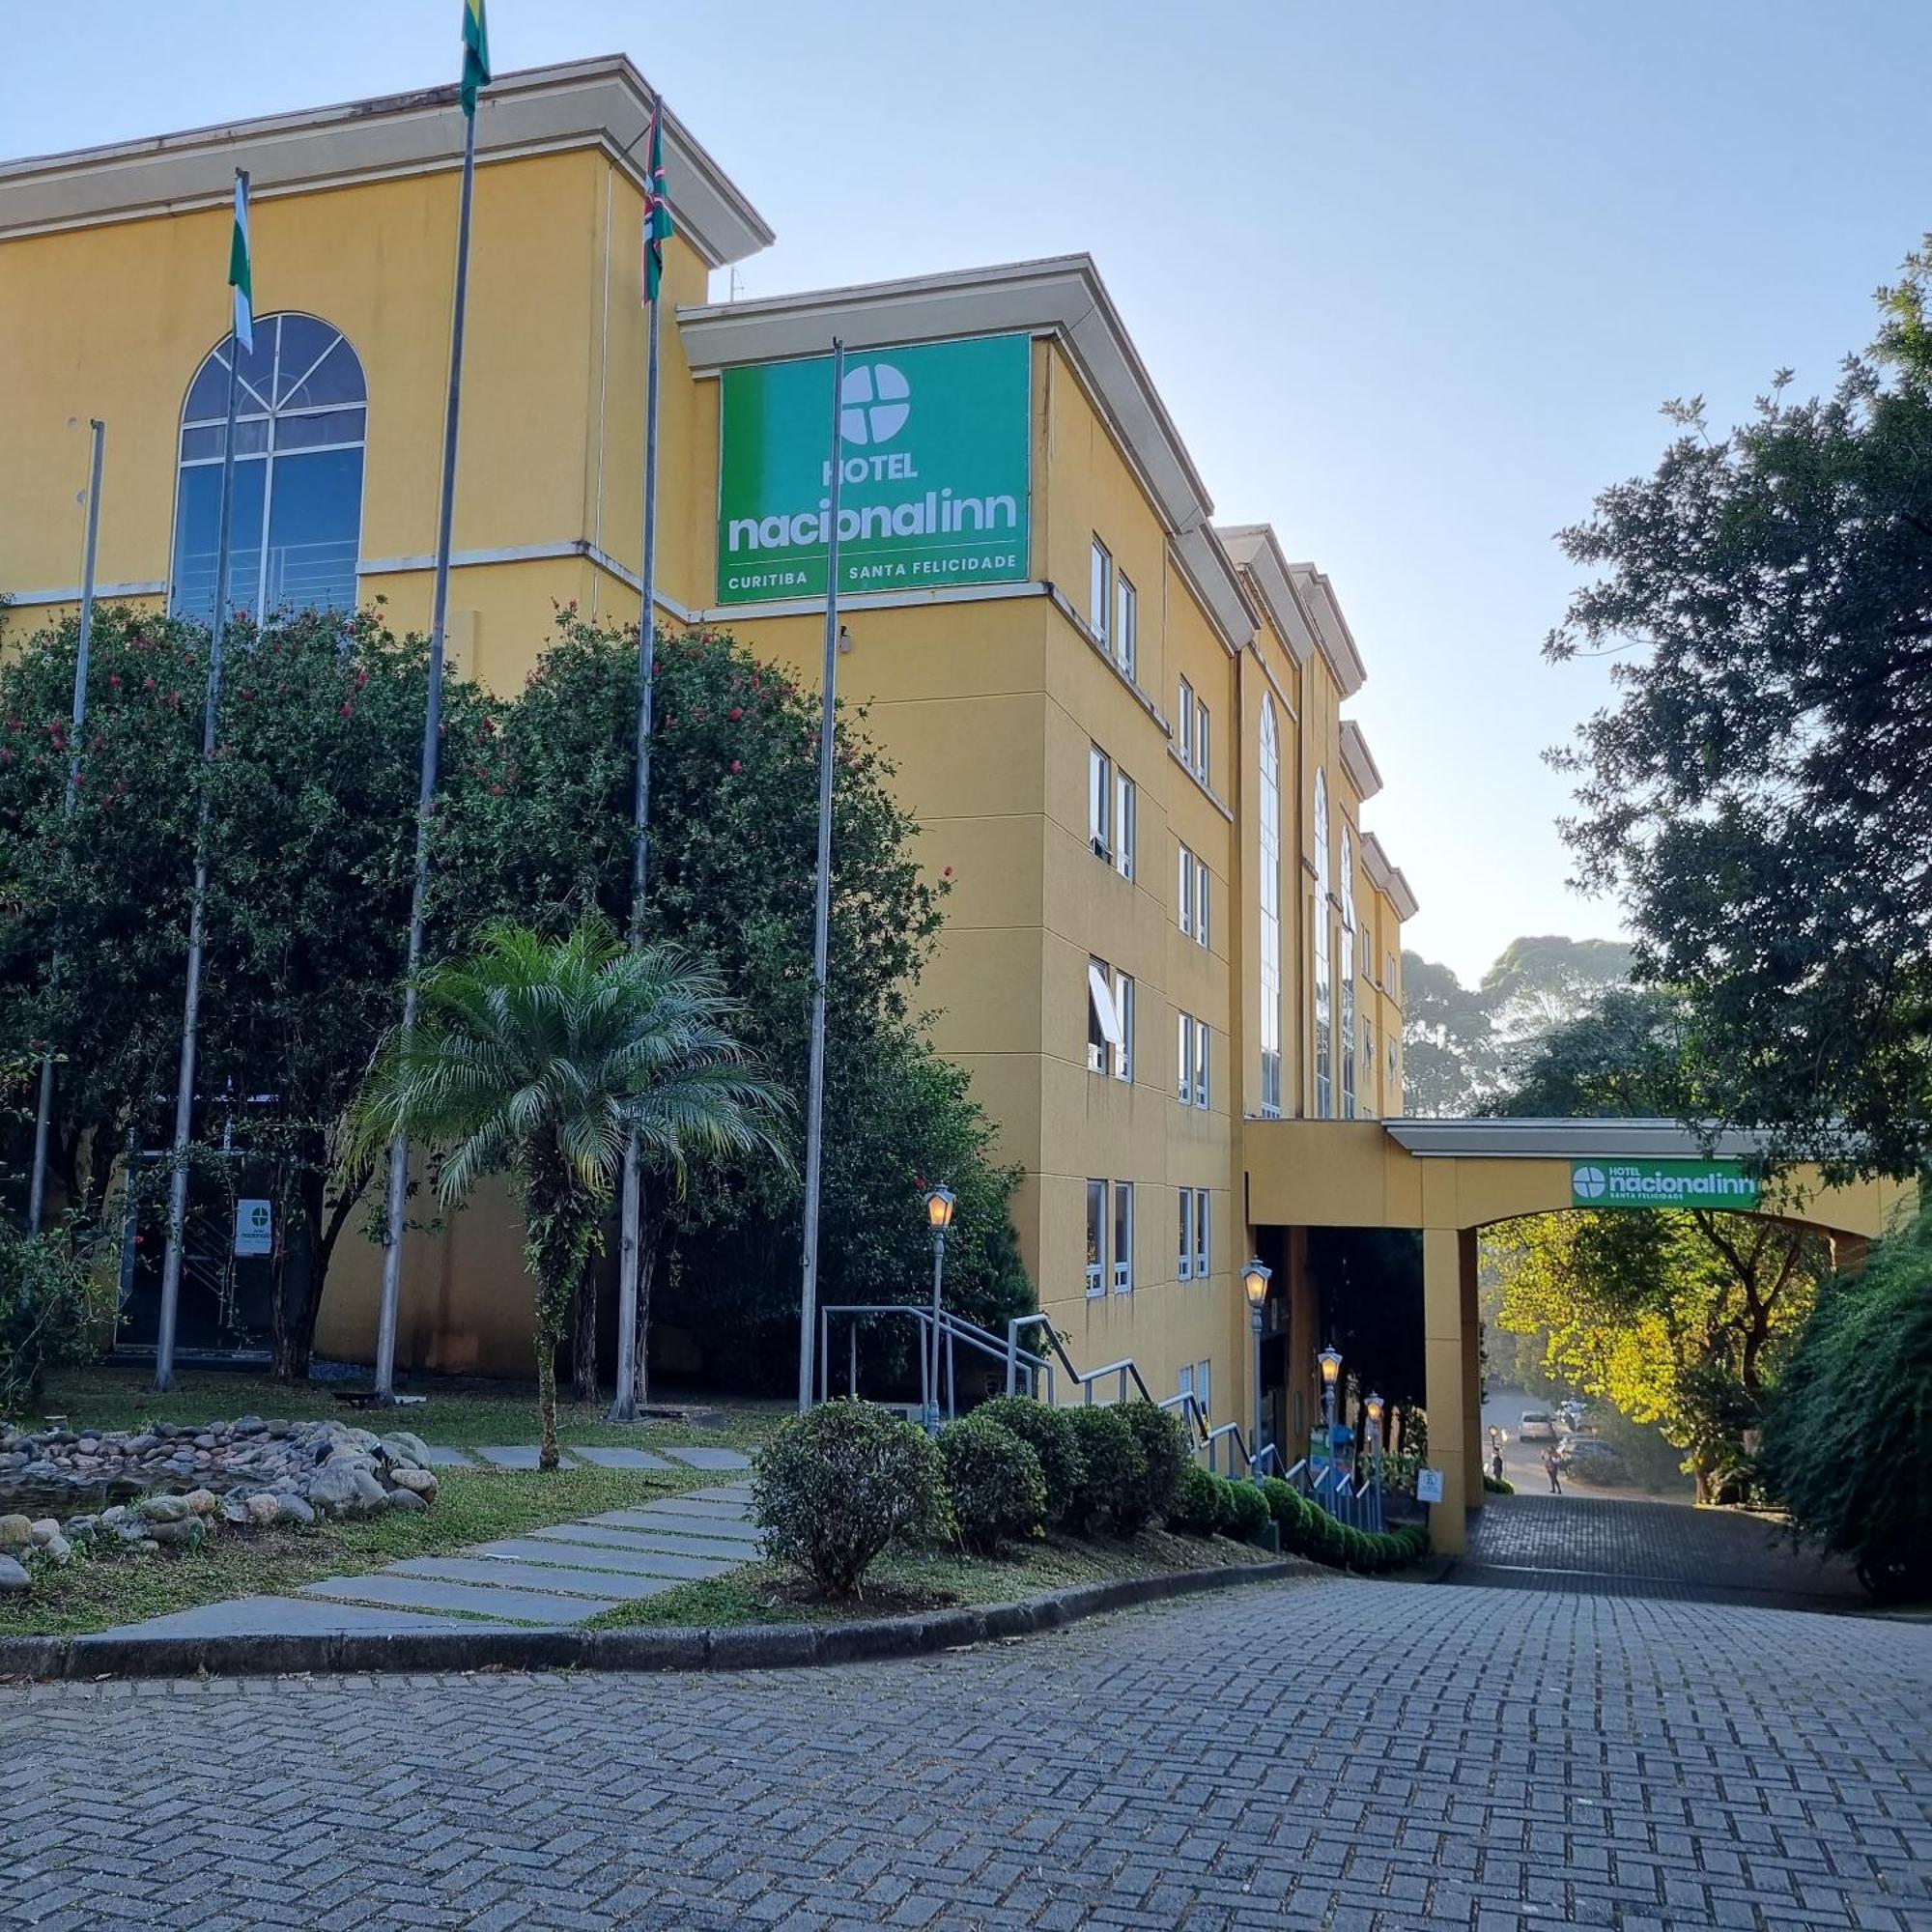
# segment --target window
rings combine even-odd
[[[1090,583],[1090,623],[1094,636],[1104,644],[1108,642],[1110,636],[1112,563],[1110,553],[1097,537],[1093,539]]]
[[[1194,1207],[1195,1189],[1181,1186],[1179,1190],[1179,1222],[1177,1266],[1177,1278],[1183,1282],[1192,1279]],[[1192,1371],[1182,1370],[1183,1376],[1190,1376]]]
[[[1191,766],[1196,776],[1205,783],[1208,782],[1210,775],[1210,722],[1208,707],[1197,700],[1194,706],[1194,721]]]
[[[1356,1009],[1355,955],[1356,923],[1353,884],[1354,867],[1351,830],[1345,822],[1340,834],[1341,944],[1338,961],[1342,1109],[1343,1118],[1354,1118],[1356,1111]]]
[[[1116,1080],[1131,1083],[1133,1076],[1132,1059],[1134,1002],[1134,982],[1131,977],[1117,972],[1114,979],[1114,1000],[1120,1034],[1119,1041],[1112,1047],[1111,1071]]]
[[[1134,877],[1137,838],[1137,789],[1132,780],[1117,771],[1115,782],[1114,837],[1115,842],[1114,863],[1122,877],[1130,880]]]
[[[1090,1179],[1087,1182],[1087,1237],[1086,1294],[1094,1296],[1103,1293],[1106,1247],[1107,1180]]]
[[[1088,964],[1088,1073],[1093,1074],[1113,1074],[1122,1080],[1132,1077],[1130,1044],[1124,1024],[1132,1007],[1134,982],[1123,974],[1115,974],[1104,960],[1089,959]]]
[[[1179,686],[1178,717],[1179,748],[1181,760],[1192,768],[1194,761],[1194,740],[1195,699],[1192,687],[1185,678],[1180,678]]]
[[[1116,612],[1115,652],[1117,664],[1130,681],[1135,680],[1137,669],[1137,594],[1131,582],[1122,573],[1116,577]]]
[[[1211,1209],[1211,1192],[1206,1188],[1194,1189],[1193,1275],[1196,1280],[1207,1281],[1211,1274],[1210,1236]]]
[[[1361,1066],[1367,1083],[1366,1092],[1367,1111],[1373,1115],[1378,1111],[1375,1102],[1374,1084],[1377,1068],[1374,1046],[1374,1031],[1372,1022],[1365,1018],[1361,1023],[1360,1051]]]
[[[1195,878],[1193,898],[1194,910],[1193,935],[1197,944],[1206,950],[1209,945],[1209,917],[1210,874],[1206,862],[1196,858],[1194,862]]]
[[[1129,1293],[1133,1288],[1132,1273],[1134,1190],[1131,1182],[1116,1180],[1113,1186],[1113,1287],[1116,1293]]]
[[[1193,1397],[1194,1366],[1189,1363],[1181,1366],[1178,1372],[1177,1393],[1180,1398],[1187,1399]],[[1193,1416],[1187,1401],[1183,1400],[1180,1412],[1183,1420],[1192,1430]]]
[[[312,316],[291,313],[257,320],[254,348],[238,362],[228,598],[231,608],[257,614],[283,609],[355,609],[366,420],[366,387],[361,364],[341,331]],[[205,359],[189,386],[182,416],[170,613],[208,624],[213,620],[230,345],[226,339]]]
[[[1195,1373],[1195,1394],[1204,1417],[1211,1419],[1211,1361],[1203,1359],[1197,1365]]]
[[[1328,799],[1324,773],[1318,768],[1314,781],[1313,830],[1315,875],[1311,920],[1313,973],[1316,1116],[1321,1119],[1333,1118],[1332,1037],[1333,1027],[1329,926],[1330,873]]]
[[[1400,1097],[1398,1050],[1396,1038],[1391,1035],[1386,1043],[1385,1054],[1386,1084],[1385,1089],[1385,1111],[1400,1112]]]
[[[1204,1022],[1190,1021],[1192,1035],[1194,1058],[1193,1090],[1193,1105],[1199,1109],[1207,1109],[1209,1103],[1209,1029]]]
[[[1280,746],[1278,722],[1272,696],[1264,693],[1260,739],[1260,1000],[1259,1036],[1261,1059],[1260,1110],[1264,1118],[1279,1118],[1281,1111],[1282,1056],[1281,1052],[1280,788]]]
[[[1114,814],[1116,802],[1114,773],[1111,759],[1097,745],[1090,745],[1090,777],[1089,789],[1091,848],[1095,855],[1111,863],[1114,856]]]
[[[1190,849],[1184,844],[1178,844],[1178,867],[1177,899],[1179,928],[1182,934],[1192,936],[1195,913],[1196,864]]]
[[[1191,1105],[1193,1096],[1194,1037],[1195,1021],[1184,1012],[1178,1014],[1178,1064],[1179,1067],[1178,1097],[1182,1105]]]

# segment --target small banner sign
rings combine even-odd
[[[1605,1158],[1572,1162],[1572,1206],[1579,1208],[1700,1208],[1749,1212],[1760,1204],[1760,1180],[1736,1162],[1716,1160]]]

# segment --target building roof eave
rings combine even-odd
[[[1355,788],[1359,799],[1365,802],[1379,794],[1383,787],[1382,778],[1369,750],[1365,736],[1355,720],[1344,720],[1341,724],[1340,737],[1341,757],[1344,769]]]
[[[1345,699],[1355,695],[1366,681],[1366,669],[1328,576],[1313,563],[1302,562],[1290,565],[1290,579],[1309,616],[1319,647],[1335,677]]]
[[[1315,634],[1293,590],[1288,560],[1270,525],[1216,526],[1225,548],[1253,588],[1256,599],[1299,669],[1305,668],[1318,647]]]

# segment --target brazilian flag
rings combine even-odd
[[[466,116],[473,116],[479,90],[488,84],[492,77],[489,58],[484,0],[465,0],[463,34],[464,52],[461,90],[463,109]]]

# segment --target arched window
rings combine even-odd
[[[1339,963],[1340,1051],[1342,1079],[1342,1117],[1353,1119],[1356,1113],[1356,994],[1354,973],[1356,926],[1354,899],[1354,864],[1351,832],[1346,821],[1341,832],[1340,878],[1341,882],[1341,942]]]
[[[259,614],[280,609],[354,609],[355,602],[366,413],[366,385],[360,361],[340,330],[311,315],[288,313],[256,320],[253,350],[242,352],[238,365],[229,593],[232,610]],[[187,390],[180,440],[171,611],[206,623],[213,621],[230,343],[226,338],[208,355]]]
[[[1333,1015],[1329,926],[1329,904],[1331,888],[1329,810],[1325,773],[1318,768],[1314,781],[1315,887],[1312,922],[1316,1109],[1317,1118],[1326,1119],[1334,1116],[1333,1078]]]
[[[1270,695],[1264,693],[1260,735],[1260,995],[1261,1115],[1276,1119],[1281,1113],[1280,802],[1280,744],[1276,710]]]

